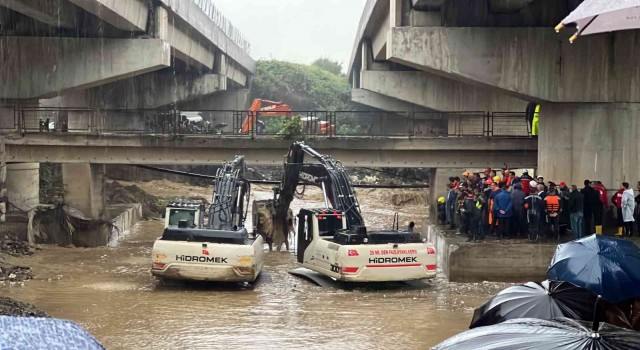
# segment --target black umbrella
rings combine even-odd
[[[592,330],[591,322],[578,321],[566,318],[547,320],[525,318],[511,320],[495,325],[472,329],[450,338],[433,347],[432,350],[579,350],[635,350],[640,349],[640,332],[616,327],[606,323],[595,325],[596,331]]]
[[[509,287],[500,292],[487,302],[476,309],[471,322],[470,328],[492,325],[511,319],[524,318],[552,319],[560,317],[566,317],[578,320],[593,320],[594,310],[598,296],[588,290],[563,281],[544,281],[540,283],[530,282],[523,285]],[[606,310],[607,315],[606,320],[618,326],[629,328],[631,327],[624,313],[601,299],[600,304],[601,310]]]

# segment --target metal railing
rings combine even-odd
[[[279,117],[267,112],[252,112],[244,110],[211,110],[183,111],[171,109],[119,109],[105,110],[80,108],[26,107],[14,108],[14,124],[9,126],[5,119],[2,130],[12,130],[24,133],[45,132],[68,133],[173,135],[220,135],[251,138],[264,137],[294,138],[335,137],[397,137],[530,137],[530,127],[523,113],[489,112],[395,112],[373,111],[293,111]]]
[[[238,45],[248,54],[250,54],[251,46],[242,33],[234,26],[231,23],[216,7],[213,0],[191,0],[213,21],[216,26],[223,30],[224,33],[233,41]]]

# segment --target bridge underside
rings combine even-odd
[[[366,97],[362,90],[434,110],[522,112],[528,102],[540,103],[540,134],[538,172],[550,180],[579,184],[585,179],[600,180],[609,188],[618,187],[622,181],[636,181],[640,168],[636,138],[640,137],[640,125],[635,117],[640,112],[640,91],[637,87],[640,80],[637,57],[640,52],[640,30],[627,30],[579,37],[572,45],[568,38],[575,32],[568,28],[557,34],[551,29],[576,8],[581,1],[423,0],[367,0],[351,58],[349,75],[354,89],[354,100],[381,109],[393,108],[394,103],[385,103]]]

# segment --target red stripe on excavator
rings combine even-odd
[[[374,268],[385,267],[410,267],[423,266],[420,264],[383,264],[379,265],[366,265],[366,267]]]

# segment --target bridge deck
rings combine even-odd
[[[8,162],[106,163],[111,164],[215,164],[231,159],[237,154],[244,154],[249,165],[279,165],[293,140],[270,137],[230,137],[226,135],[183,135],[177,136],[108,134],[92,135],[65,133],[37,133],[21,135],[9,135],[5,137],[7,157]],[[427,168],[500,166],[505,162],[512,167],[531,167],[537,165],[537,140],[528,138],[446,137],[306,137],[307,142],[321,152],[332,155],[336,159],[349,166],[406,167],[422,167]]]

